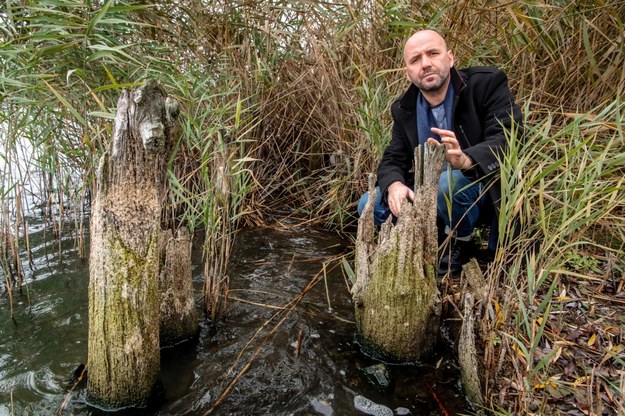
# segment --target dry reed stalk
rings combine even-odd
[[[5,282],[5,288],[9,302],[10,317],[13,318],[14,314],[14,291],[17,290],[21,292],[23,277],[21,259],[19,251],[19,225],[18,221],[12,219],[9,210],[9,204],[3,203],[2,219],[0,221],[1,228],[0,232],[2,237],[2,258],[1,262],[4,270]]]
[[[87,368],[85,365],[80,373],[71,387],[66,394],[63,401],[59,407],[56,414],[58,416],[62,414],[70,400],[75,390],[80,383],[87,374]]]
[[[251,305],[258,306],[263,308],[272,309],[285,310],[286,308],[282,306],[274,305],[269,304],[265,303],[256,302],[248,300],[230,295],[228,299],[234,301]]]
[[[213,176],[211,181],[214,185],[214,207],[213,218],[215,222],[209,230],[205,244],[208,248],[205,252],[210,254],[210,258],[205,259],[205,287],[204,291],[205,309],[214,323],[220,317],[226,316],[229,282],[226,271],[235,230],[232,228],[231,217],[233,209],[232,202],[231,186],[232,180],[229,163],[230,156],[225,149],[221,154],[216,155],[212,162],[212,172]]]
[[[90,18],[98,14],[96,2],[86,14],[63,9],[63,20],[54,2],[32,6],[17,5],[0,18],[9,40],[1,46],[7,63],[0,110],[9,122],[7,144],[25,136],[36,147],[45,146],[32,165],[43,166],[43,199],[47,201],[46,216],[57,238],[66,228],[54,214],[55,203],[64,212],[63,194],[71,194],[64,177],[68,169],[88,179],[106,141],[107,115],[119,87],[128,81],[127,74],[155,74],[187,100],[188,134],[197,126],[195,140],[181,141],[179,157],[172,163],[173,175],[187,192],[172,204],[172,218],[206,227],[193,213],[207,201],[195,196],[206,193],[202,180],[204,156],[211,153],[207,139],[220,127],[233,127],[232,97],[240,97],[249,119],[241,123],[244,139],[255,139],[255,144],[242,145],[244,156],[262,161],[253,166],[254,187],[243,192],[244,201],[233,215],[240,224],[268,224],[274,213],[289,207],[289,216],[309,226],[322,225],[344,230],[354,224],[355,201],[366,188],[366,174],[374,171],[390,134],[389,104],[406,85],[401,66],[401,45],[409,33],[426,25],[443,30],[460,66],[477,64],[503,67],[520,101],[526,103],[527,125],[548,131],[549,139],[535,158],[545,165],[527,164],[526,177],[548,169],[557,161],[563,145],[579,136],[622,131],[622,99],[625,83],[622,29],[625,3],[621,1],[595,3],[535,1],[510,3],[455,1],[420,4],[371,3],[356,1],[341,3],[289,3],[289,7],[267,8],[258,0],[237,4],[221,0],[209,4],[184,0],[174,3],[157,2],[151,7],[110,11],[92,32],[79,33],[87,40],[104,48],[96,53],[63,36],[90,26]],[[514,242],[503,241],[490,275],[494,283],[491,304],[497,303],[504,312],[501,322],[495,313],[488,324],[494,334],[520,331],[511,323],[528,302],[527,279],[522,268],[514,268]],[[552,218],[572,206],[553,178],[562,177],[564,168],[532,184],[543,194],[527,193],[519,202],[520,216],[544,219],[544,230],[524,237],[549,239],[540,266],[548,267],[574,246],[562,250]],[[611,214],[591,221],[609,238],[590,236],[594,224],[580,224],[585,233],[567,234],[567,239],[579,238],[598,248],[623,242],[624,205],[618,202]],[[487,348],[493,364],[488,397],[497,396],[498,379],[517,379],[517,372],[511,368],[517,354],[505,339]],[[563,134],[559,131],[592,109],[621,106],[610,112],[594,111],[587,131],[581,122]],[[219,260],[229,257],[223,242],[207,246]],[[128,59],[118,47],[132,42],[138,59]],[[583,150],[597,158],[608,156],[593,151],[606,143],[595,142]],[[597,189],[622,188],[618,181],[595,183]],[[522,408],[524,401],[511,393],[512,407]],[[33,15],[41,16],[43,25],[31,25]],[[625,286],[625,271],[616,286],[620,292]],[[11,258],[12,245],[5,245],[4,258]],[[623,168],[611,170],[613,177],[623,177]],[[601,207],[590,203],[591,214]],[[568,178],[569,186],[579,179]],[[69,21],[81,23],[68,28]],[[289,227],[278,220],[276,226]]]

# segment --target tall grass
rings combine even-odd
[[[233,238],[244,208],[244,197],[253,185],[251,172],[254,161],[249,155],[257,145],[248,135],[254,119],[249,115],[250,107],[243,110],[239,80],[218,74],[211,79],[199,81],[192,85],[181,85],[179,90],[185,94],[181,99],[185,108],[177,143],[169,162],[170,180],[170,206],[167,220],[173,226],[184,225],[194,232],[200,230],[204,231],[204,268],[205,279],[204,300],[205,310],[213,320],[224,314],[228,287],[226,269]],[[213,83],[230,86],[231,90],[220,93],[213,91]]]
[[[170,185],[164,224],[205,231],[205,310],[214,318],[225,310],[229,250],[238,227],[289,221],[343,231],[354,230],[356,201],[367,185],[367,174],[375,171],[390,134],[390,103],[407,86],[401,63],[403,41],[417,28],[435,27],[444,33],[459,65],[496,65],[507,71],[511,86],[525,110],[527,133],[525,144],[517,142],[506,161],[500,247],[489,273],[493,288],[490,343],[485,350],[492,365],[487,386],[493,408],[503,396],[510,400],[509,410],[527,411],[553,385],[573,391],[568,378],[554,379],[567,349],[553,334],[552,317],[562,315],[574,281],[596,283],[603,266],[611,280],[623,271],[623,106],[625,50],[624,26],[625,2],[524,1],[503,3],[448,0],[426,3],[351,0],[344,2],[306,2],[287,0],[157,2],[143,5],[128,1],[43,0],[33,3],[4,2],[0,8],[0,102],[3,174],[0,180],[3,278],[6,288],[18,288],[28,280],[27,212],[39,206],[58,237],[72,228],[84,240],[83,210],[87,210],[95,163],[111,138],[110,123],[120,88],[132,88],[149,78],[157,78],[182,104],[181,123],[168,169]],[[599,381],[595,372],[593,381],[618,400],[619,380]],[[541,250],[532,250],[539,239]]]
[[[164,216],[164,224],[206,230],[205,250],[207,282],[214,277],[223,282],[233,235],[250,177],[247,162],[253,160],[247,156],[250,108],[241,106],[242,100],[250,94],[241,90],[239,82],[227,63],[237,56],[224,54],[218,49],[209,49],[200,44],[186,45],[176,42],[180,30],[189,29],[202,33],[205,28],[193,27],[197,10],[166,5],[143,5],[109,1],[101,3],[43,1],[29,7],[8,2],[0,14],[6,29],[3,34],[0,55],[3,65],[2,90],[3,135],[7,138],[3,168],[9,173],[2,178],[3,200],[7,214],[2,217],[3,233],[3,267],[7,290],[24,283],[21,256],[28,253],[26,231],[18,235],[21,210],[17,196],[28,190],[45,211],[56,236],[60,237],[69,218],[76,223],[80,251],[84,240],[83,213],[93,181],[94,164],[106,147],[112,135],[109,123],[114,115],[114,104],[121,88],[134,88],[147,78],[156,78],[166,85],[169,93],[178,97],[186,104],[186,119],[169,166],[171,187],[169,209]],[[233,183],[219,200],[215,185],[215,172],[220,168]],[[219,47],[230,47],[225,40],[238,31],[236,21],[230,27],[226,18]],[[234,146],[215,139],[221,130],[237,135]],[[199,55],[211,59],[207,62],[198,62]],[[226,166],[215,162],[221,157]]]
[[[615,322],[605,315],[593,330],[604,335],[603,340],[592,340],[593,334],[577,334],[568,325],[575,324],[582,328],[597,318],[591,304],[599,308],[605,296],[606,283],[615,285],[607,292],[620,290],[612,280],[625,272],[625,241],[622,231],[625,226],[625,181],[622,174],[625,163],[625,146],[621,128],[625,104],[619,99],[583,114],[559,115],[564,120],[555,125],[553,116],[549,115],[539,122],[530,125],[525,144],[513,137],[511,150],[503,164],[503,189],[500,251],[489,272],[494,289],[492,299],[504,315],[493,315],[488,328],[493,337],[487,343],[486,357],[492,367],[489,393],[493,396],[517,396],[517,400],[508,400],[510,412],[530,409],[540,404],[543,412],[556,412],[559,398],[567,396],[577,405],[589,405],[581,378],[624,363],[622,352],[612,348],[617,340],[604,330]],[[619,377],[596,378],[597,391],[604,391],[610,399],[604,401],[603,408],[614,408],[623,401]],[[591,299],[584,317],[571,320],[567,308],[573,308],[572,299]],[[566,362],[578,361],[576,375],[561,373]],[[584,343],[594,351],[583,353],[573,346]],[[502,379],[514,380],[514,389],[503,387]],[[545,399],[554,396],[552,408],[546,406]],[[609,258],[619,259],[609,266]],[[513,228],[521,228],[521,233],[514,233]]]
[[[0,80],[0,106],[3,152],[2,201],[10,214],[0,217],[4,236],[15,242],[10,245],[14,263],[20,264],[18,256],[29,257],[27,227],[20,233],[8,231],[23,223],[23,212],[35,213],[35,207],[41,208],[45,220],[58,238],[64,233],[68,218],[79,232],[77,240],[81,254],[84,240],[83,211],[91,182],[94,163],[111,135],[108,123],[116,97],[112,90],[121,87],[116,80],[128,67],[127,63],[139,61],[125,52],[131,45],[128,41],[133,29],[141,24],[120,19],[144,7],[115,5],[110,0],[100,9],[80,1],[41,1],[31,5],[5,3],[0,9],[0,19],[2,26],[0,54],[2,69]],[[2,262],[5,279],[20,288],[26,281],[18,266],[11,269],[8,260]],[[56,240],[57,252],[61,254],[60,240]]]

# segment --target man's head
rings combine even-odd
[[[404,61],[407,78],[423,92],[427,95],[436,95],[445,91],[449,83],[450,68],[453,67],[454,62],[453,53],[449,50],[443,37],[437,32],[433,30],[421,30],[412,35],[405,44],[404,51]]]

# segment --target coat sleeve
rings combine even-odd
[[[479,77],[479,83],[473,86],[476,100],[473,104],[483,120],[483,134],[481,138],[467,138],[473,145],[463,149],[473,160],[477,166],[468,172],[469,176],[477,178],[484,176],[490,176],[499,172],[499,160],[503,155],[507,147],[508,135],[513,131],[522,136],[523,132],[521,111],[508,87],[507,76],[502,71],[496,70],[488,77]],[[459,126],[461,135],[467,134],[461,126]]]
[[[377,179],[381,194],[386,202],[388,186],[396,181],[406,184],[407,175],[412,167],[412,153],[410,144],[406,136],[405,131],[398,119],[397,112],[397,103],[394,103],[391,111],[393,120],[392,137],[389,145],[385,150],[381,161],[378,168]]]

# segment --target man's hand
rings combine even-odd
[[[397,181],[390,184],[387,191],[387,198],[389,207],[393,215],[397,217],[399,214],[403,200],[407,198],[410,202],[414,200],[414,192],[408,187],[402,183]]]
[[[468,169],[473,165],[473,161],[468,155],[463,152],[457,139],[453,131],[435,128],[431,128],[431,131],[441,137],[441,142],[446,146],[446,159],[454,169]],[[433,138],[428,138],[427,142],[438,142]]]

